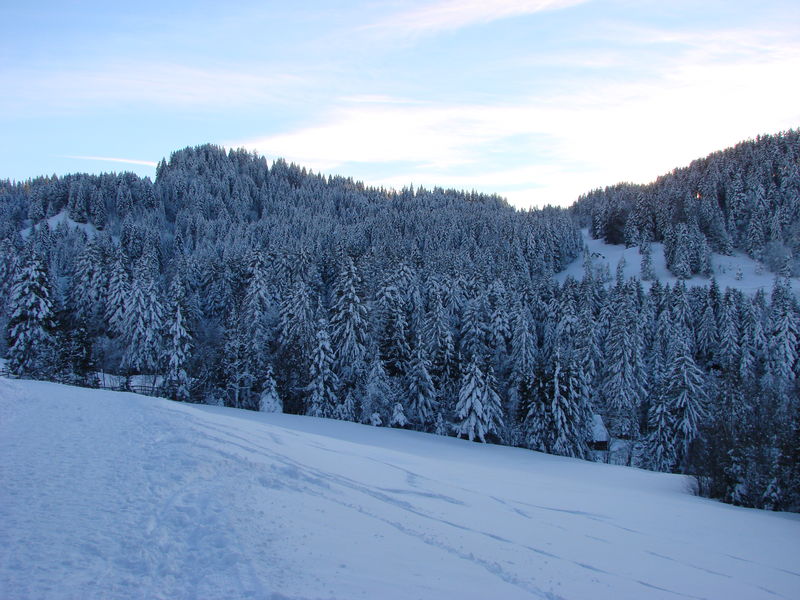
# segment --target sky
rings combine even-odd
[[[156,162],[183,147],[206,143],[253,150],[271,159],[282,157],[317,172],[343,175],[383,187],[434,186],[497,193],[521,208],[548,204],[569,205],[583,192],[622,181],[645,183],[694,159],[758,135],[800,127],[800,6],[796,0],[703,0],[408,0],[271,2],[139,1],[135,3],[62,1],[0,2],[0,179],[20,180],[52,173],[127,171],[154,178]]]

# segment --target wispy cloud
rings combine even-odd
[[[759,34],[746,39],[731,32],[709,33],[706,45],[696,38],[680,41],[681,48],[653,66],[645,76],[616,81],[576,82],[571,90],[486,104],[412,103],[390,98],[364,98],[342,102],[317,125],[240,143],[273,157],[281,156],[325,170],[336,170],[367,179],[368,183],[397,187],[410,183],[496,190],[520,205],[570,202],[589,189],[622,181],[646,182],[693,159],[752,136],[800,125],[800,81],[786,74],[800,72],[800,45],[772,43]],[[371,177],[372,165],[392,165],[393,176]],[[725,39],[738,40],[735,45],[725,45]]]
[[[246,72],[223,68],[201,68],[161,63],[149,64],[124,62],[81,68],[43,66],[7,70],[3,76],[15,83],[16,94],[0,96],[0,107],[9,112],[22,112],[47,110],[57,112],[91,109],[98,106],[141,105],[190,108],[205,107],[237,107],[260,104],[281,99],[288,89],[298,86],[303,78],[292,74]]]
[[[99,161],[138,165],[156,167],[158,162],[144,160],[112,157],[91,156],[69,155],[65,155],[64,158],[80,160]]]
[[[387,18],[364,28],[404,35],[418,35],[458,29],[469,26],[483,24],[502,19],[545,11],[562,9],[584,3],[589,0],[439,0],[438,2],[426,3],[418,8],[394,14]]]

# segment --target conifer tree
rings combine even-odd
[[[626,295],[618,297],[612,304],[617,307],[611,316],[609,331],[605,345],[605,366],[601,391],[612,434],[634,438],[638,436],[639,430],[637,411],[644,394],[643,378],[644,371],[638,347],[640,330],[636,322],[636,315],[633,309],[632,300]]]
[[[392,377],[402,376],[406,371],[410,355],[410,350],[408,342],[408,323],[402,297],[398,289],[393,284],[380,288],[377,298],[379,326],[378,340],[380,351],[387,373]]]
[[[483,405],[488,425],[487,434],[492,433],[499,443],[503,443],[501,432],[503,431],[504,425],[503,413],[501,399],[497,391],[498,385],[492,368],[490,366],[484,378]]]
[[[105,310],[104,302],[107,295],[105,275],[103,268],[103,258],[99,248],[95,242],[91,240],[77,258],[73,279],[72,298],[76,317],[89,324],[90,330],[96,332],[100,325],[99,321]]]
[[[718,346],[718,338],[717,323],[710,300],[711,299],[707,299],[697,326],[696,341],[696,353],[701,364],[707,363],[711,358],[715,350]]]
[[[706,415],[706,396],[703,384],[703,373],[696,365],[687,338],[687,333],[684,328],[677,325],[672,336],[672,352],[671,367],[666,382],[666,388],[665,393],[670,412],[674,415],[678,454],[681,461],[686,458],[691,444],[699,435],[701,422]]]
[[[505,287],[501,281],[495,280],[490,287],[487,295],[488,321],[487,334],[488,344],[494,355],[494,364],[496,369],[502,371],[508,352],[508,347],[511,335],[507,309],[507,293]]]
[[[31,252],[23,264],[19,268],[8,300],[10,317],[8,325],[8,365],[11,372],[20,375],[47,376],[47,370],[53,366],[53,347],[54,309],[51,297],[50,281],[46,266],[42,260],[35,252]]]
[[[389,427],[403,428],[408,424],[408,420],[405,413],[405,409],[402,403],[396,400],[392,407],[392,414],[389,421]]]
[[[769,365],[770,371],[776,380],[776,386],[779,390],[783,390],[795,380],[797,370],[800,366],[800,322],[792,304],[792,294],[788,278],[776,278],[772,294],[772,302],[770,314],[770,332],[768,346]]]
[[[641,268],[640,266],[641,278],[644,281],[651,281],[656,279],[652,256],[652,248],[651,243],[648,241],[643,243],[640,248],[641,254]]]
[[[574,355],[576,367],[581,373],[587,393],[587,400],[591,406],[599,400],[596,391],[601,356],[599,344],[599,328],[593,316],[591,307],[585,303],[580,306],[575,332]]]
[[[651,401],[648,419],[649,432],[646,443],[645,465],[650,469],[663,472],[671,472],[676,462],[676,452],[675,447],[676,435],[673,415],[669,404],[663,394],[657,394]]]
[[[376,426],[390,424],[390,417],[394,407],[396,394],[391,382],[384,368],[380,356],[373,355],[368,372],[362,400],[362,412],[361,421]]]
[[[499,398],[492,388],[491,381],[482,372],[478,364],[477,358],[473,358],[469,364],[463,378],[456,408],[456,430],[459,437],[465,436],[473,442],[476,438],[482,442],[486,442],[486,436],[497,432],[502,425],[500,411]]]
[[[316,344],[312,354],[310,372],[311,380],[306,389],[307,393],[307,414],[311,416],[329,418],[336,418],[339,401],[337,395],[338,380],[333,370],[333,355],[330,344],[328,332],[328,324],[323,318],[317,323]]]
[[[554,359],[554,370],[548,386],[549,398],[549,410],[552,429],[549,435],[548,452],[564,456],[583,457],[588,455],[587,441],[588,437],[588,419],[586,392],[579,373],[574,364],[567,361],[562,368],[562,358],[558,353]]]
[[[162,348],[161,336],[163,321],[163,310],[157,287],[151,262],[147,256],[143,256],[137,263],[126,306],[124,333],[126,344],[126,350],[123,362],[125,367],[137,373],[155,374]]]
[[[119,335],[123,333],[125,322],[127,302],[130,294],[130,285],[128,276],[125,266],[126,259],[121,250],[117,250],[115,259],[110,274],[108,289],[108,294],[105,309],[105,317],[108,324],[108,331],[115,335]]]
[[[334,350],[334,368],[342,382],[348,389],[352,389],[356,379],[364,369],[363,362],[365,357],[368,331],[367,324],[367,309],[359,295],[358,289],[362,283],[352,258],[347,257],[341,271],[333,293],[333,302],[331,323],[332,335],[332,346]]]
[[[187,372],[189,357],[191,350],[191,337],[187,331],[184,313],[185,291],[180,275],[175,275],[170,286],[170,296],[166,319],[167,329],[166,333],[165,356],[167,367],[165,379],[165,385],[167,392],[173,399],[181,401],[188,401],[190,397],[190,378]]]
[[[275,303],[268,277],[266,259],[261,251],[255,251],[250,254],[247,267],[247,281],[242,308],[244,319],[243,325],[246,329],[248,346],[248,353],[253,363],[253,369],[258,372],[266,369],[266,357],[271,341],[276,309]]]
[[[277,390],[277,385],[273,373],[271,364],[267,363],[263,378],[262,390],[260,395],[258,408],[260,412],[279,413],[283,413],[283,404]]]
[[[719,324],[719,336],[715,351],[716,357],[719,364],[728,372],[732,372],[735,370],[739,360],[741,351],[739,325],[739,321],[732,295],[728,292],[723,298],[720,309]]]
[[[468,361],[476,360],[482,362],[487,358],[486,335],[486,328],[484,320],[483,299],[479,297],[471,300],[467,302],[464,310],[460,335],[460,353],[463,360]]]
[[[431,361],[430,374],[436,390],[440,396],[444,394],[447,387],[456,374],[455,353],[454,341],[447,313],[444,307],[440,293],[435,290],[431,303],[431,307],[423,329],[423,339],[428,343],[427,350]]]
[[[425,355],[422,346],[418,346],[409,365],[407,389],[412,418],[423,430],[427,430],[434,420],[436,404],[436,393],[429,373],[430,363]]]
[[[511,345],[512,349],[511,356],[511,371],[509,381],[509,408],[507,417],[515,418],[521,406],[523,393],[523,387],[533,374],[536,360],[536,343],[535,334],[530,326],[527,312],[521,302],[517,302],[514,307],[513,318],[513,329]]]
[[[304,282],[298,280],[281,303],[278,325],[278,362],[275,366],[279,387],[284,404],[288,412],[306,412],[308,408],[303,397],[299,395],[309,380],[314,348],[317,343],[314,327],[314,317],[310,290]]]

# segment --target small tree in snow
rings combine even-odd
[[[383,366],[383,362],[376,351],[370,364],[361,404],[362,412],[361,421],[376,426],[389,424],[390,413],[393,408],[395,394],[392,384]]]
[[[283,413],[283,404],[279,396],[271,365],[267,364],[262,389],[259,400],[259,412]]]
[[[641,253],[641,279],[644,281],[651,281],[656,279],[652,256],[652,247],[649,241],[643,243],[640,249]]]
[[[395,402],[392,409],[392,415],[389,422],[389,426],[400,428],[405,427],[408,423],[403,405],[399,402]]]

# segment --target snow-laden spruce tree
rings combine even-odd
[[[307,284],[298,280],[287,292],[281,303],[277,329],[278,345],[277,361],[274,366],[283,401],[289,412],[300,412],[308,409],[301,391],[310,379],[310,367],[316,341],[314,314],[312,303],[312,293]]]
[[[435,387],[441,396],[446,388],[456,374],[455,351],[455,344],[450,324],[450,318],[444,306],[441,293],[437,290],[433,290],[429,311],[423,327],[423,338],[427,343],[427,349],[431,364],[430,369],[430,374]]]
[[[408,342],[408,323],[402,295],[400,290],[391,283],[383,286],[378,292],[376,298],[378,325],[378,343],[381,355],[387,372],[390,376],[395,377],[405,374],[410,356],[410,350]]]
[[[394,403],[392,410],[392,414],[389,421],[389,427],[401,428],[405,427],[409,423],[405,413],[405,408],[401,402],[398,401]]]
[[[768,369],[774,380],[774,387],[783,393],[795,379],[800,366],[800,319],[794,309],[792,299],[793,295],[791,289],[789,279],[785,277],[776,277],[773,289],[771,307],[769,318],[768,359]]]
[[[485,319],[484,297],[480,296],[467,302],[463,311],[460,335],[460,353],[463,359],[469,361],[483,361],[488,355],[486,340],[487,336],[487,330]]]
[[[51,299],[50,278],[43,260],[32,250],[24,263],[19,267],[8,301],[10,317],[8,325],[8,366],[11,372],[20,375],[47,376],[47,370],[53,366],[53,329],[54,307]]]
[[[575,365],[582,375],[587,393],[587,401],[591,407],[597,399],[596,385],[601,357],[599,342],[599,328],[593,314],[591,307],[588,303],[581,303],[579,310],[578,319],[575,332],[574,349],[574,355]]]
[[[494,372],[491,366],[488,368],[484,378],[484,392],[483,405],[488,424],[487,434],[493,434],[499,443],[504,443],[502,436],[504,425],[502,401],[497,391],[498,385]]]
[[[227,391],[227,405],[237,408],[254,408],[257,403],[257,396],[255,390],[255,382],[257,370],[253,353],[254,345],[249,342],[248,330],[240,305],[235,305],[230,312],[226,320],[222,358],[221,362],[222,370],[220,383],[224,385]]]
[[[695,362],[688,338],[688,333],[684,327],[676,325],[672,334],[671,367],[665,382],[665,399],[675,420],[676,448],[680,460],[685,460],[691,444],[698,436],[702,419],[706,416],[706,394],[704,388],[704,374]]]
[[[173,399],[181,401],[189,401],[190,379],[187,372],[188,364],[192,346],[191,337],[186,327],[184,303],[185,303],[185,289],[180,275],[176,273],[170,286],[169,299],[169,304],[166,317],[165,356],[167,367],[165,378],[165,385],[167,392]]]
[[[679,223],[676,225],[669,227],[664,243],[665,256],[668,268],[674,275],[680,279],[687,279],[691,278],[691,250],[688,230],[685,223]]]
[[[710,299],[707,298],[701,315],[697,323],[696,332],[696,352],[699,359],[704,364],[710,360],[719,344],[719,336],[717,322]]]
[[[665,395],[660,393],[652,397],[648,417],[649,433],[646,442],[647,451],[644,458],[645,466],[652,470],[664,472],[672,472],[676,462],[676,451],[675,447],[676,435],[674,419],[670,405]]]
[[[266,259],[261,251],[254,251],[250,253],[247,269],[247,282],[242,306],[243,324],[247,334],[248,355],[253,362],[252,367],[255,372],[265,370],[266,354],[273,335],[272,327],[277,309],[272,288],[268,279]]]
[[[8,314],[6,308],[11,289],[14,285],[18,259],[17,252],[9,239],[0,240],[0,318]]]
[[[278,393],[275,379],[273,373],[271,364],[266,364],[263,380],[262,389],[259,400],[259,411],[271,413],[283,413],[283,404]]]
[[[425,354],[424,348],[420,345],[416,348],[409,365],[409,371],[406,378],[408,399],[413,422],[423,430],[429,430],[435,418],[435,409],[437,405],[436,394],[433,383],[429,374],[430,364]]]
[[[306,413],[310,416],[329,418],[335,418],[337,414],[337,409],[339,402],[337,396],[338,381],[333,369],[333,353],[331,349],[328,331],[328,322],[324,319],[320,319],[317,326],[316,343],[312,354],[310,367],[311,383],[306,387],[307,395],[306,404],[307,408]]]
[[[343,386],[350,392],[364,369],[364,361],[368,334],[367,309],[359,294],[361,279],[352,258],[348,256],[345,260],[332,293],[333,301],[331,321],[332,345],[334,352],[334,368]]]
[[[612,298],[610,305],[615,308],[611,311],[609,329],[605,344],[604,370],[601,391],[612,435],[636,438],[639,432],[637,410],[644,396],[643,378],[645,373],[639,349],[641,343],[639,326],[631,297],[626,294]]]
[[[533,372],[536,359],[536,345],[535,332],[530,325],[528,310],[523,306],[521,302],[517,302],[513,310],[512,320],[513,326],[511,344],[511,371],[509,379],[509,397],[508,418],[515,419],[520,408],[523,394],[522,389],[524,383]]]
[[[90,331],[96,331],[100,325],[99,320],[106,310],[104,305],[107,295],[107,283],[103,256],[98,244],[95,240],[91,240],[77,257],[72,283],[71,298],[77,319],[88,325]]]
[[[640,246],[641,260],[640,272],[642,281],[653,281],[656,277],[653,263],[651,242],[647,241]]]
[[[477,439],[486,443],[486,436],[498,433],[502,424],[502,417],[499,397],[491,385],[492,378],[487,378],[480,369],[477,359],[472,359],[463,377],[456,408],[456,432],[459,437],[466,437],[471,441]]]
[[[370,363],[361,404],[361,422],[377,426],[389,424],[391,414],[393,410],[396,394],[393,385],[384,368],[379,354],[375,352]]]
[[[718,339],[715,351],[716,360],[726,372],[735,372],[741,357],[740,332],[739,326],[740,320],[732,294],[726,293],[721,302],[718,327]]]
[[[107,295],[105,306],[105,318],[108,325],[108,331],[113,335],[119,335],[123,333],[125,324],[126,308],[130,292],[130,284],[128,274],[125,267],[127,259],[123,252],[118,249],[115,254],[115,258],[111,268],[109,279]]]
[[[590,434],[591,409],[589,408],[586,385],[576,364],[568,359],[564,361],[559,354],[554,359],[554,371],[548,386],[550,422],[552,429],[549,433],[548,451],[558,455],[584,458],[589,455],[588,441]]]
[[[504,284],[499,280],[495,280],[491,285],[487,294],[487,339],[489,348],[493,354],[495,370],[501,373],[505,371],[511,335],[511,328],[508,315],[508,296]]]
[[[146,253],[136,265],[126,308],[123,334],[127,344],[123,365],[132,372],[155,374],[162,352],[163,307],[159,294],[154,272],[153,258]]]

